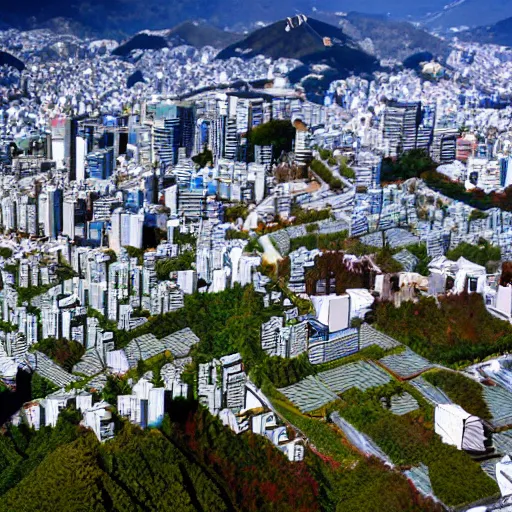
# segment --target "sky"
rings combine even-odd
[[[257,21],[273,21],[300,13],[314,16],[314,9],[335,12],[356,12],[388,15],[400,19],[409,18],[415,20],[422,18],[429,13],[440,12],[450,0],[281,0],[277,3],[273,0],[258,0],[252,3],[245,0],[39,0],[25,0],[21,2],[5,0],[0,1],[5,4],[0,20],[21,28],[35,26],[57,16],[70,18],[85,28],[93,31],[132,34],[143,29],[152,29],[156,30],[170,28],[181,22],[191,19],[204,19],[222,28],[235,28],[239,30]],[[458,0],[456,8],[445,10],[442,19],[445,25],[450,26],[467,24],[471,26],[493,23],[512,15],[512,0]]]

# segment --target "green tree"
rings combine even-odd
[[[252,145],[267,146],[273,146],[273,157],[278,158],[283,151],[287,152],[291,151],[296,131],[294,126],[287,120],[271,120],[252,129],[249,134],[249,140]]]

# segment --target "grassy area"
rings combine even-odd
[[[306,247],[309,251],[317,248],[321,250],[340,250],[344,248],[344,242],[348,235],[348,231],[344,230],[339,232],[325,234],[321,234],[316,232],[312,232],[302,237],[294,238],[290,240],[290,253],[301,247]]]
[[[359,458],[357,453],[334,426],[323,421],[309,417],[303,414],[283,399],[273,398],[272,402],[277,411],[288,421],[303,432],[318,451],[324,455],[329,457],[344,467],[349,467],[353,462]]]
[[[327,511],[362,512],[382,510],[391,511],[425,512],[430,511],[440,512],[442,508],[429,499],[425,499],[415,492],[402,474],[396,471],[391,471],[375,458],[365,459],[348,443],[342,434],[335,426],[320,419],[315,419],[302,414],[274,391],[272,398],[272,402],[277,411],[288,421],[301,430],[310,440],[313,450],[307,454],[306,462],[318,481],[322,483],[320,490],[319,501],[322,509]]]
[[[455,248],[447,252],[446,257],[455,261],[462,257],[474,263],[485,266],[492,262],[499,262],[501,259],[501,251],[499,247],[490,245],[488,241],[482,239],[477,246],[463,242]]]
[[[448,396],[452,400],[459,405],[469,413],[487,420],[491,420],[491,414],[487,405],[483,397],[483,390],[481,385],[475,381],[459,373],[452,372],[445,370],[433,370],[422,375],[427,381],[443,390]]]

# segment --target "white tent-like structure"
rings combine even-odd
[[[361,288],[353,289],[347,289],[346,292],[350,298],[350,320],[357,318],[364,319],[366,313],[370,311],[375,299],[368,289]]]
[[[451,276],[454,280],[454,284],[453,293],[457,293],[469,292],[484,293],[486,286],[486,268],[461,257],[455,262],[443,256],[441,256],[432,260],[429,264],[429,269],[432,274],[439,274],[445,277]]]
[[[455,278],[454,288],[456,289],[457,293],[461,293],[465,291],[472,292],[483,293],[486,283],[486,271],[485,267],[476,264],[462,257],[457,260],[457,265],[458,269]],[[468,283],[467,280],[475,280],[475,286],[473,290],[471,282]]]
[[[435,409],[435,432],[440,435],[444,443],[456,446],[459,450],[463,450],[475,452],[485,452],[486,448],[485,443],[486,439],[483,421],[478,417],[470,414],[457,404],[438,404]]]

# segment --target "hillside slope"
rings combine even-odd
[[[424,20],[425,25],[432,29],[445,31],[451,27],[462,27],[460,26],[474,27],[497,23],[499,21],[512,16],[512,0],[488,0],[484,3],[479,0],[457,0],[447,4],[443,9],[436,10],[433,9],[431,14],[427,16]]]
[[[460,40],[476,42],[483,44],[493,44],[505,46],[512,46],[512,17],[511,17],[491,25],[478,27],[474,29],[458,33],[457,36]]]
[[[355,73],[368,73],[378,69],[378,63],[374,57],[361,50],[358,45],[339,28],[317,20],[309,18],[308,22],[301,25],[289,32],[285,32],[286,22],[280,21],[251,33],[247,38],[228,47],[219,53],[217,58],[226,59],[233,57],[251,58],[261,54],[276,59],[281,58],[298,59],[307,65],[324,64],[329,66],[344,74]],[[322,40],[324,37],[338,40],[340,42],[330,47],[325,46]]]
[[[380,58],[391,58],[403,60],[414,53],[427,51],[437,57],[446,58],[450,51],[449,45],[441,39],[407,22],[394,20],[383,16],[372,16],[353,12],[344,17],[340,18],[340,26],[346,34],[362,44],[368,37],[371,41],[371,49],[365,45],[365,49]]]
[[[9,53],[2,51],[0,51],[0,66],[4,65],[16,68],[17,70],[21,72],[25,69],[25,64],[20,60]]]

